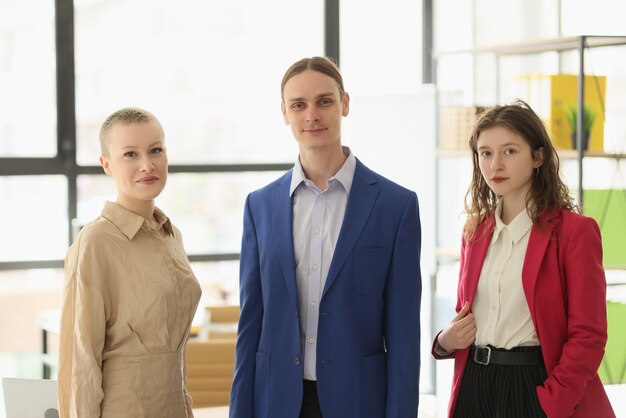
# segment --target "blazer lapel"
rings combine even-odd
[[[466,248],[467,254],[463,255],[465,262],[464,270],[466,271],[464,288],[465,292],[465,298],[471,305],[473,301],[484,262],[493,234],[495,220],[491,217],[479,227],[476,233],[476,239],[471,241]],[[461,301],[461,306],[463,305],[464,301]]]
[[[279,259],[283,270],[283,274],[289,294],[297,304],[296,280],[296,271],[295,267],[292,225],[292,199],[289,193],[291,178],[291,170],[283,178],[282,182],[272,191],[272,224],[277,228],[275,229],[276,237],[275,242],[278,247]]]
[[[357,239],[365,226],[368,218],[378,195],[379,191],[376,185],[376,178],[373,172],[368,169],[357,159],[357,162],[353,181],[342,225],[329,270],[322,297],[325,295],[337,277],[347,258],[353,249]]]
[[[522,281],[525,294],[532,317],[535,318],[534,313],[534,292],[540,269],[546,253],[552,234],[546,231],[540,231],[537,227],[533,225],[531,231],[525,256],[522,272]]]

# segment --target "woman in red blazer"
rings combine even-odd
[[[547,417],[551,418],[582,417],[616,417],[597,374],[606,342],[606,284],[602,262],[602,249],[599,228],[593,219],[580,215],[559,175],[559,159],[542,122],[526,103],[517,101],[511,105],[495,107],[486,112],[477,123],[470,140],[473,159],[473,179],[466,197],[467,224],[464,229],[458,286],[457,315],[437,336],[433,344],[433,355],[438,359],[454,357],[455,363],[449,414],[453,418],[474,417]]]

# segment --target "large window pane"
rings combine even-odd
[[[168,184],[156,203],[171,218],[173,223],[182,231],[187,254],[226,253],[237,253],[240,249],[244,201],[247,194],[279,177],[283,173],[273,172],[247,173],[172,174],[168,177]],[[105,200],[116,201],[114,183],[111,178],[104,176],[80,176],[78,180],[78,208],[79,224],[83,225],[98,216]]]
[[[98,128],[104,118],[118,108],[130,105],[144,107],[156,114],[163,124],[171,147],[170,163],[211,163],[291,161],[297,148],[282,120],[280,112],[280,80],[285,69],[294,61],[304,56],[323,54],[323,0],[296,2],[289,0],[274,0],[271,5],[254,0],[240,0],[224,2],[148,0],[93,1],[77,0],[75,4],[78,159],[80,164],[93,164],[98,153]]]
[[[406,94],[421,91],[421,2],[412,0],[389,0],[382,5],[379,1],[365,0],[350,2],[340,2],[341,54],[341,65],[346,91],[353,95],[377,96],[383,94]]]
[[[56,155],[55,67],[54,28],[54,1],[12,0],[1,0],[0,5],[0,157],[47,157]]]
[[[0,261],[13,261],[59,259],[64,257],[68,245],[67,204],[67,183],[64,176],[10,176],[0,178],[0,194],[2,201],[0,208],[0,217],[3,221],[2,236],[0,243]]]

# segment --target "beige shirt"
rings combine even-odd
[[[475,345],[491,345],[495,347],[508,349],[519,346],[539,345],[523,288],[522,277],[522,270],[532,225],[532,221],[525,209],[521,212],[506,226],[500,218],[502,208],[500,203],[496,210],[496,224],[490,245],[485,258],[472,308],[477,328]]]
[[[84,227],[68,251],[65,262],[66,280],[61,320],[58,386],[60,413],[62,418],[119,417],[181,418],[192,417],[191,400],[185,388],[184,349],[201,293],[200,287],[192,271],[183,247],[180,233],[160,210],[155,209],[154,215],[159,224],[156,230],[142,217],[126,210],[115,203],[107,202],[99,218]]]

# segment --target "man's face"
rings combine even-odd
[[[341,118],[348,115],[349,109],[349,96],[345,92],[341,98],[337,83],[333,78],[317,71],[307,70],[292,77],[285,85],[283,91],[283,101],[281,107],[285,123],[291,126],[292,133],[299,144],[301,153],[307,150],[317,150],[330,147],[336,147],[341,145],[340,139],[341,131]]]

